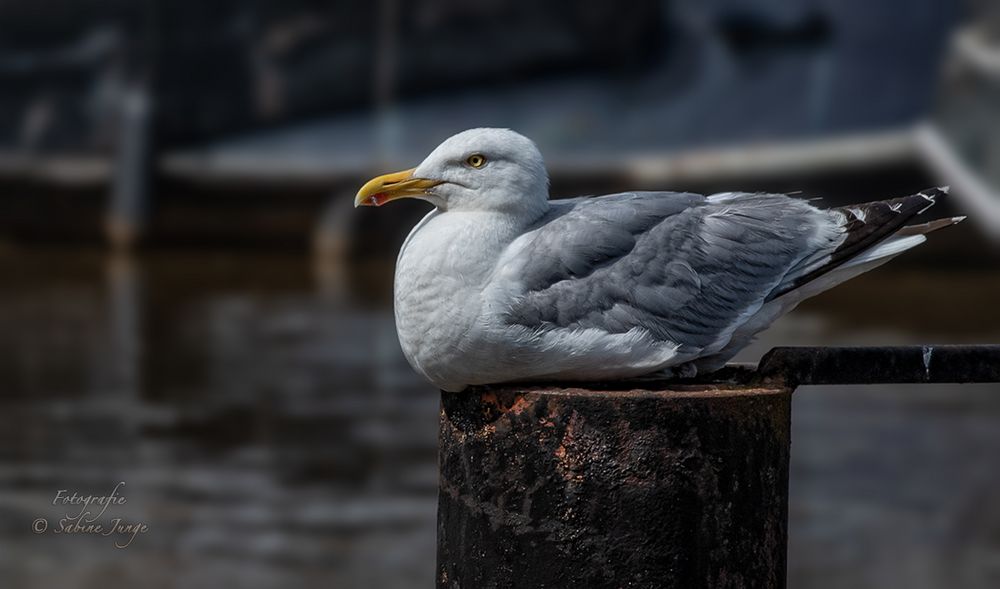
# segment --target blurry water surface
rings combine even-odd
[[[391,260],[323,264],[301,254],[151,252],[134,258],[58,249],[0,251],[0,505],[0,578],[4,587],[370,587],[390,589],[430,586],[434,582],[437,392],[413,374],[399,351],[389,304]],[[1000,389],[985,386],[807,387],[795,394],[790,555],[790,587],[1000,587]],[[754,359],[774,345],[1000,342],[1000,275],[967,262],[961,269],[935,270],[908,264],[889,265],[804,305],[769,331],[741,359]],[[46,517],[53,526],[68,508],[51,505],[57,490],[104,495],[120,480],[128,503],[110,508],[115,514],[150,527],[127,548],[117,550],[107,536],[33,534],[32,521]],[[933,243],[909,256],[933,255]]]

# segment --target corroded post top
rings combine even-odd
[[[513,395],[541,395],[559,397],[573,396],[580,397],[601,397],[611,399],[637,399],[648,398],[665,399],[726,397],[735,396],[761,396],[790,393],[792,389],[781,382],[753,382],[741,383],[721,381],[679,381],[651,379],[602,382],[505,383],[501,384],[473,386],[460,393],[441,392],[445,395],[480,395],[484,400]]]
[[[522,587],[652,588],[675,587],[783,587],[785,581],[791,388],[779,383],[686,383],[646,380],[599,383],[514,384],[473,387],[461,393],[443,393],[440,416],[440,481],[438,539],[438,587],[484,589]]]

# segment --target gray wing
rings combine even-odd
[[[636,328],[646,329],[657,338],[679,344],[682,352],[697,352],[718,346],[779,287],[796,275],[822,263],[843,239],[843,215],[817,209],[804,201],[782,195],[731,193],[707,198],[693,193],[629,193],[553,203],[553,211],[530,233],[507,263],[509,274],[523,278],[523,289],[510,306],[507,321],[534,329],[573,329],[596,328],[612,333],[624,333]]]

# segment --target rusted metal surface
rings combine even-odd
[[[772,350],[762,358],[752,379],[759,382],[781,382],[793,387],[803,385],[910,383],[983,383],[1000,382],[1000,345],[928,345],[922,346],[874,347],[780,347]]]
[[[586,385],[478,387],[458,394],[442,393],[439,450],[440,472],[437,585],[441,588],[612,587],[685,587],[740,588],[785,586],[791,390],[801,385],[847,384],[1000,382],[1000,345],[843,348],[775,348],[756,365],[731,365],[719,372],[683,382],[652,378]]]
[[[482,387],[455,394],[443,393],[440,418],[440,476],[437,586],[442,588],[625,587],[639,588],[700,587],[727,588],[784,587],[786,564],[790,390],[784,386],[674,385],[668,389],[615,387],[610,390],[551,387]]]

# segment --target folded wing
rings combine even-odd
[[[932,204],[937,192],[839,209],[820,210],[803,200],[776,194],[726,193],[705,198],[691,193],[624,193],[554,203],[553,210],[536,228],[516,241],[501,260],[497,275],[517,282],[506,318],[509,324],[528,328],[537,333],[582,330],[619,334],[643,330],[658,340],[678,345],[678,362],[712,354],[727,346],[735,331],[771,300],[795,290],[863,254],[900,231],[907,220]]]

